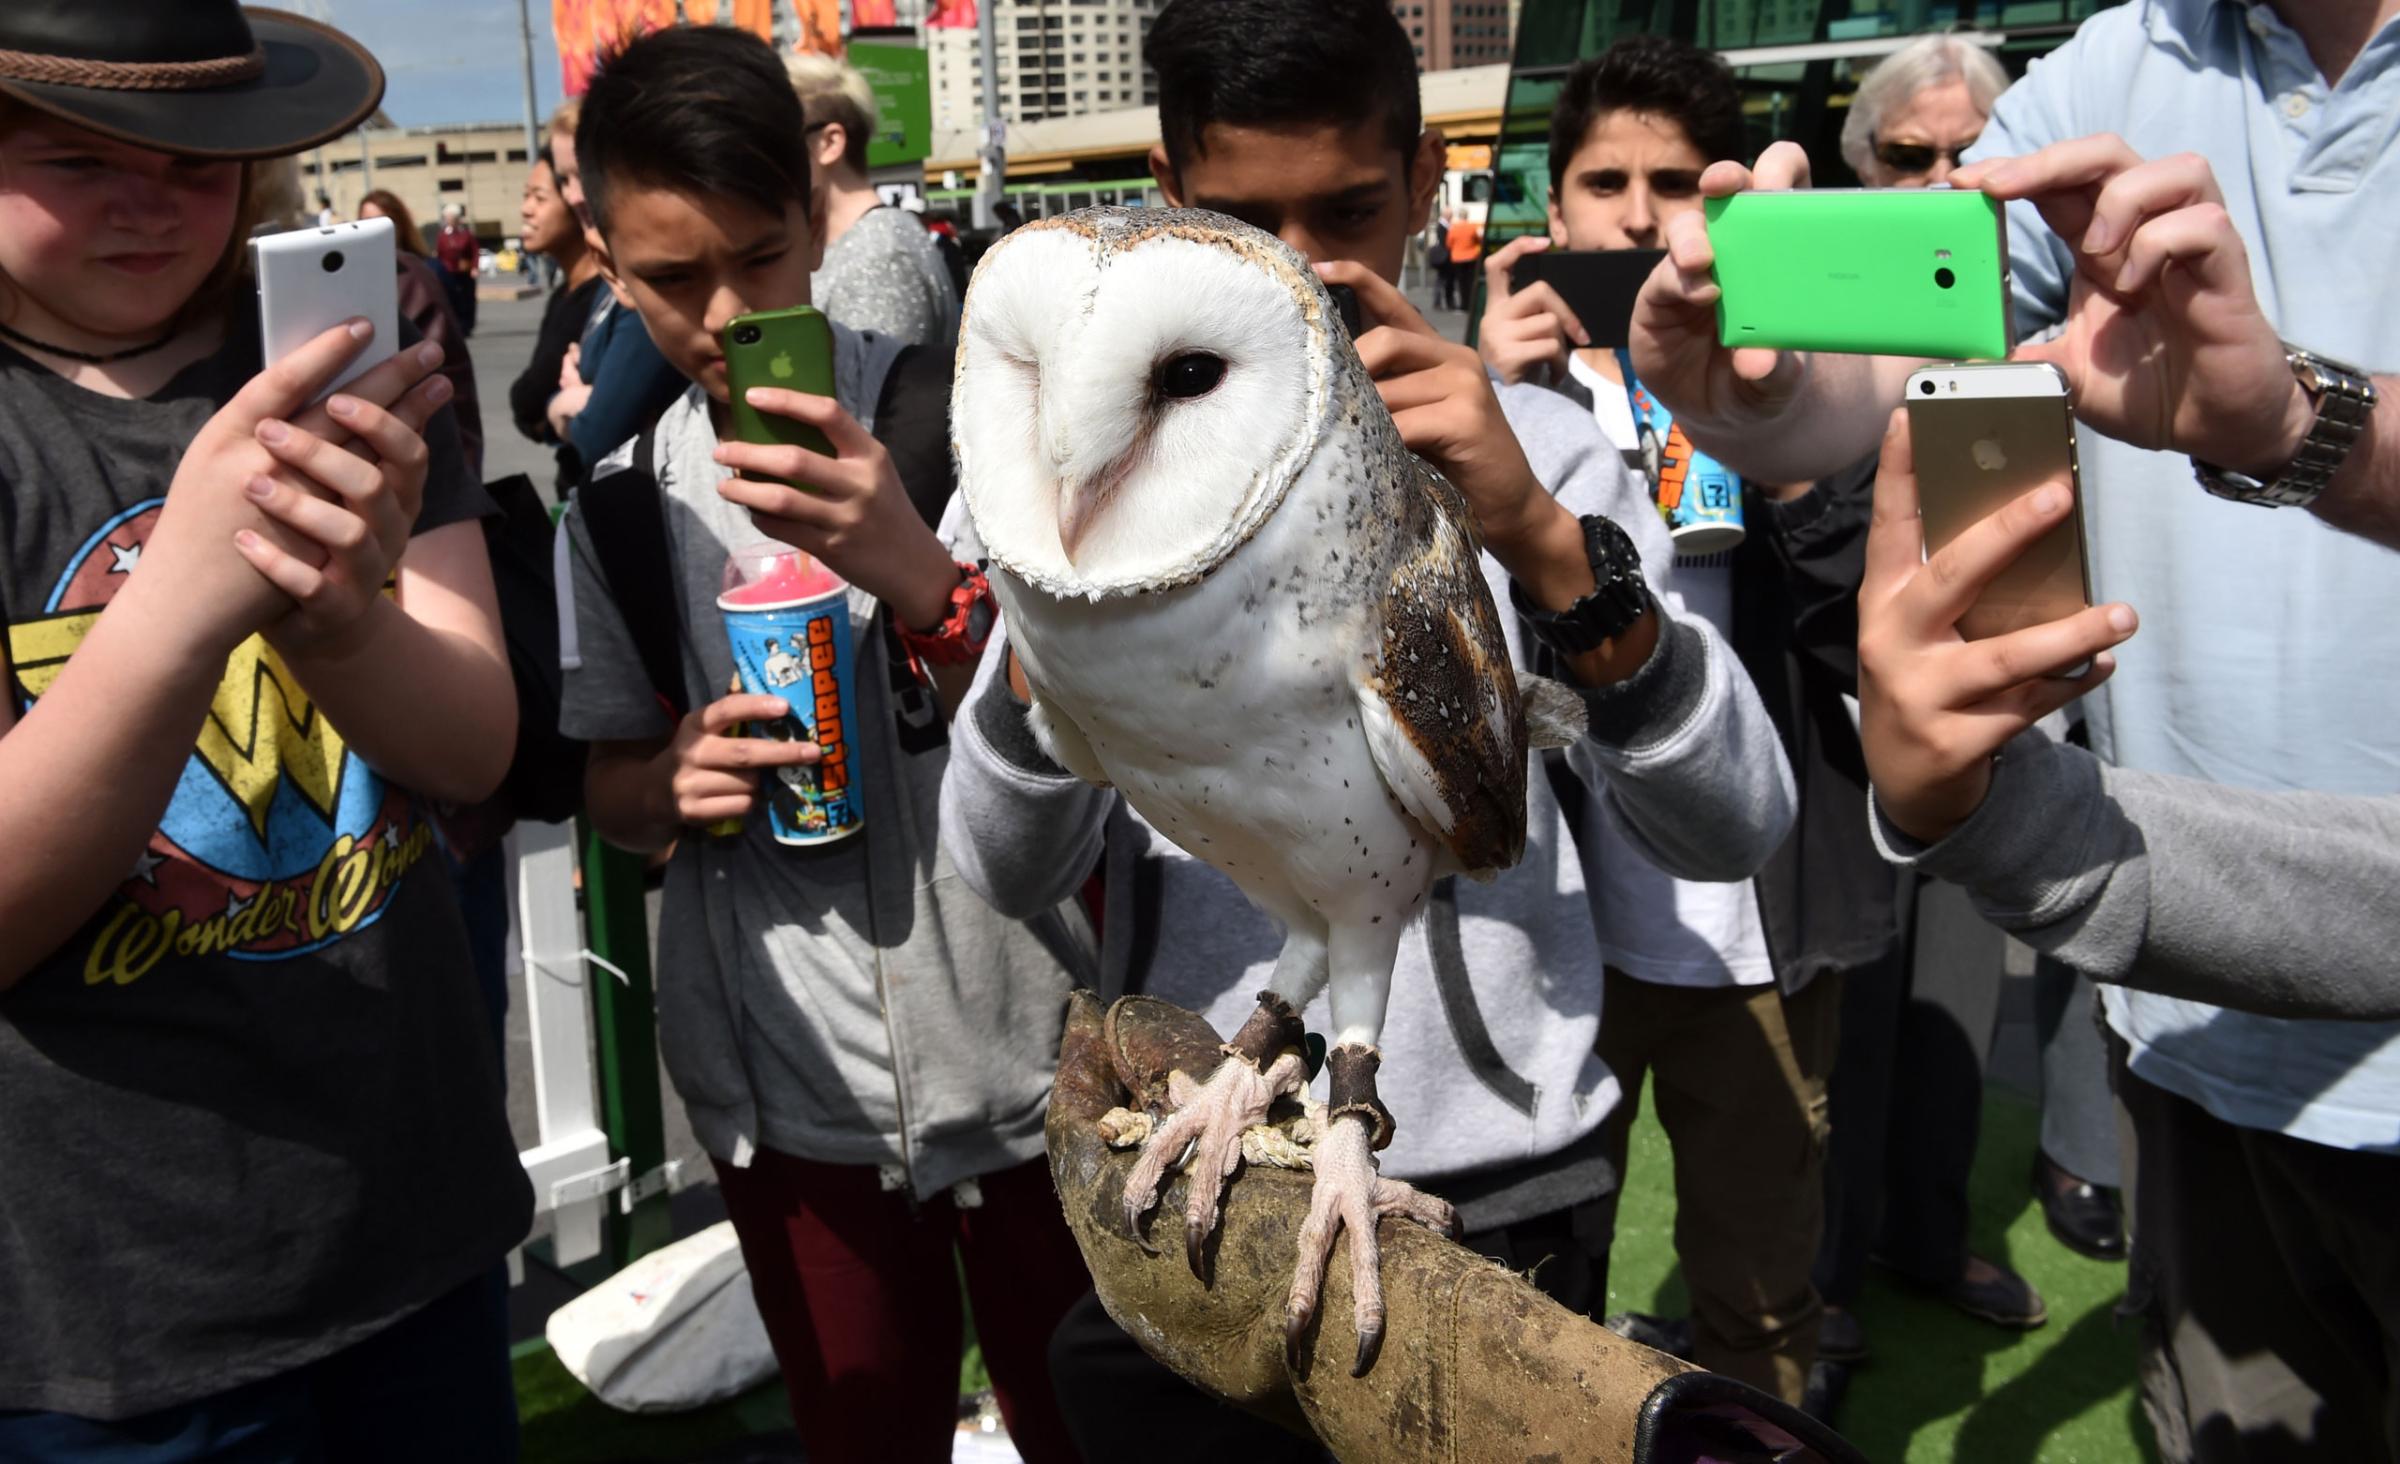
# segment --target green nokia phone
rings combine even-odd
[[[747,404],[746,393],[752,387],[775,387],[827,397],[834,396],[833,344],[830,325],[823,313],[809,306],[738,316],[726,325],[723,338],[733,434],[737,441],[759,445],[794,445],[831,457],[834,448],[818,429],[777,414],[761,412]],[[777,478],[791,487],[808,486]]]
[[[2005,358],[2011,345],[2006,242],[2001,205],[1980,191],[1937,189],[1757,191],[1705,201],[1705,214],[1720,292],[1718,319],[1722,344],[1865,354],[1996,360]]]

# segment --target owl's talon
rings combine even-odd
[[[1362,1327],[1358,1335],[1357,1346],[1351,1376],[1355,1378],[1363,1378],[1373,1366],[1379,1354],[1383,1338],[1383,1327],[1378,1321],[1371,1327]]]
[[[1405,1219],[1441,1231],[1452,1231],[1457,1223],[1454,1207],[1403,1182],[1381,1178],[1372,1155],[1378,1139],[1389,1139],[1390,1117],[1375,1098],[1373,1079],[1378,1059],[1372,1049],[1346,1044],[1329,1055],[1334,1113],[1313,1155],[1316,1178],[1309,1212],[1298,1237],[1298,1262],[1286,1303],[1286,1358],[1297,1371],[1299,1343],[1317,1309],[1334,1242],[1346,1230],[1349,1236],[1356,1344],[1352,1376],[1361,1377],[1374,1366],[1383,1340],[1386,1316],[1380,1281],[1378,1223],[1385,1218]]]
[[[1130,1190],[1122,1200],[1126,1231],[1134,1244],[1147,1255],[1154,1256],[1158,1254],[1157,1248],[1148,1241],[1142,1230],[1142,1218],[1150,1206],[1146,1198],[1138,1198]]]
[[[1186,1257],[1195,1277],[1208,1284],[1204,1253],[1207,1237],[1217,1224],[1222,1189],[1241,1162],[1241,1136],[1249,1127],[1263,1121],[1276,1098],[1305,1089],[1305,1064],[1295,1041],[1282,1041],[1285,1026],[1297,1027],[1298,1017],[1280,998],[1267,999],[1205,1083],[1183,1092],[1184,1103],[1152,1133],[1128,1177],[1123,1202],[1132,1238],[1149,1254],[1158,1253],[1141,1235],[1140,1218],[1151,1208],[1168,1170],[1189,1155],[1189,1200],[1186,1211]]]

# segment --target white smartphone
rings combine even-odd
[[[1977,522],[2045,482],[2064,480],[2073,496],[2073,510],[1994,578],[1958,623],[1962,636],[1983,639],[2070,616],[2091,604],[2075,431],[2064,375],[2046,362],[1931,365],[1908,378],[1906,397],[1926,554],[1935,553]]]
[[[252,240],[259,290],[263,360],[271,363],[354,316],[371,321],[375,335],[321,394],[320,398],[393,356],[398,345],[395,237],[391,219],[373,218],[270,235]]]

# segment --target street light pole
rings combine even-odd
[[[1000,0],[977,0],[977,31],[979,71],[983,96],[979,178],[973,205],[973,223],[979,231],[999,228],[998,206],[1003,196],[1006,163],[1005,128],[1001,110],[997,48],[997,11]]]
[[[535,60],[528,0],[518,0],[521,49],[524,85],[524,122],[527,169],[539,156],[537,97],[535,82]]]

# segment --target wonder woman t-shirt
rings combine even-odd
[[[198,727],[158,727],[156,736],[191,739],[191,754],[159,826],[120,884],[74,935],[0,998],[0,1367],[0,1405],[117,1418],[190,1400],[334,1353],[493,1265],[525,1232],[530,1198],[505,1122],[499,1069],[437,837],[414,797],[365,764],[261,637],[238,646]],[[258,368],[253,329],[143,401],[104,398],[0,347],[0,597],[14,710],[34,708],[112,596],[134,574],[185,445]],[[416,531],[479,517],[489,502],[467,475],[446,409],[426,433],[434,460]]]

